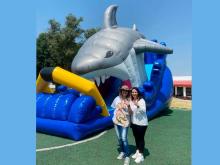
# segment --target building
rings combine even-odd
[[[176,97],[187,98],[191,99],[192,97],[192,76],[173,76],[174,92],[174,96]]]

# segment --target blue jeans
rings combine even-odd
[[[129,127],[123,127],[119,125],[114,125],[115,129],[119,144],[121,152],[124,152],[125,153],[125,157],[129,156],[129,151],[128,142],[127,138],[128,130]]]

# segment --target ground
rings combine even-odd
[[[141,164],[156,165],[191,165],[191,110],[179,109],[173,109],[169,109],[158,117],[154,119],[149,122],[149,126],[145,138],[146,143],[145,150],[145,161]],[[92,136],[91,138],[97,138],[92,140],[78,144],[73,145],[71,144],[79,143],[71,140],[53,136],[37,133],[37,149],[47,148],[48,147],[61,146],[66,144],[70,144],[73,146],[67,146],[62,148],[49,150],[45,151],[36,151],[36,157],[37,165],[119,165],[123,164],[123,160],[117,160],[116,158],[118,154],[117,148],[117,142],[115,132],[113,128],[111,128],[106,131]],[[129,143],[131,152],[135,152],[135,146],[134,139],[130,128],[128,138]],[[135,163],[132,159],[130,165],[135,164]]]
[[[191,110],[192,108],[192,100],[185,100],[173,97],[171,103],[170,108],[174,109],[178,109]]]

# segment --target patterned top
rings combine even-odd
[[[114,123],[114,124],[123,126],[124,127],[128,127],[130,124],[130,115],[128,111],[127,104],[128,104],[128,100],[122,100],[118,95],[114,100],[111,106],[111,107],[115,109],[113,119],[112,119]]]

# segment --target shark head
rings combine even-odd
[[[130,51],[133,46],[134,41],[141,37],[140,36],[136,31],[124,28],[106,28],[108,29],[103,29],[95,34],[87,40],[83,46],[82,46],[74,59],[72,63],[72,71],[78,74],[85,74],[94,71],[102,69],[110,68],[122,63],[127,57],[128,56]]]
[[[111,76],[116,77],[122,80],[130,80],[133,86],[140,86],[146,79],[146,74],[144,68],[143,52],[148,52],[146,51],[154,52],[162,54],[167,54],[172,53],[172,49],[170,49],[164,46],[148,40],[146,40],[144,36],[136,30],[136,26],[132,27],[134,29],[128,28],[117,27],[116,15],[117,7],[116,5],[110,5],[106,10],[104,16],[104,24],[103,28],[88,39],[79,50],[77,54],[73,60],[71,67],[72,72],[78,74],[87,78],[95,80],[98,85],[106,79]]]

